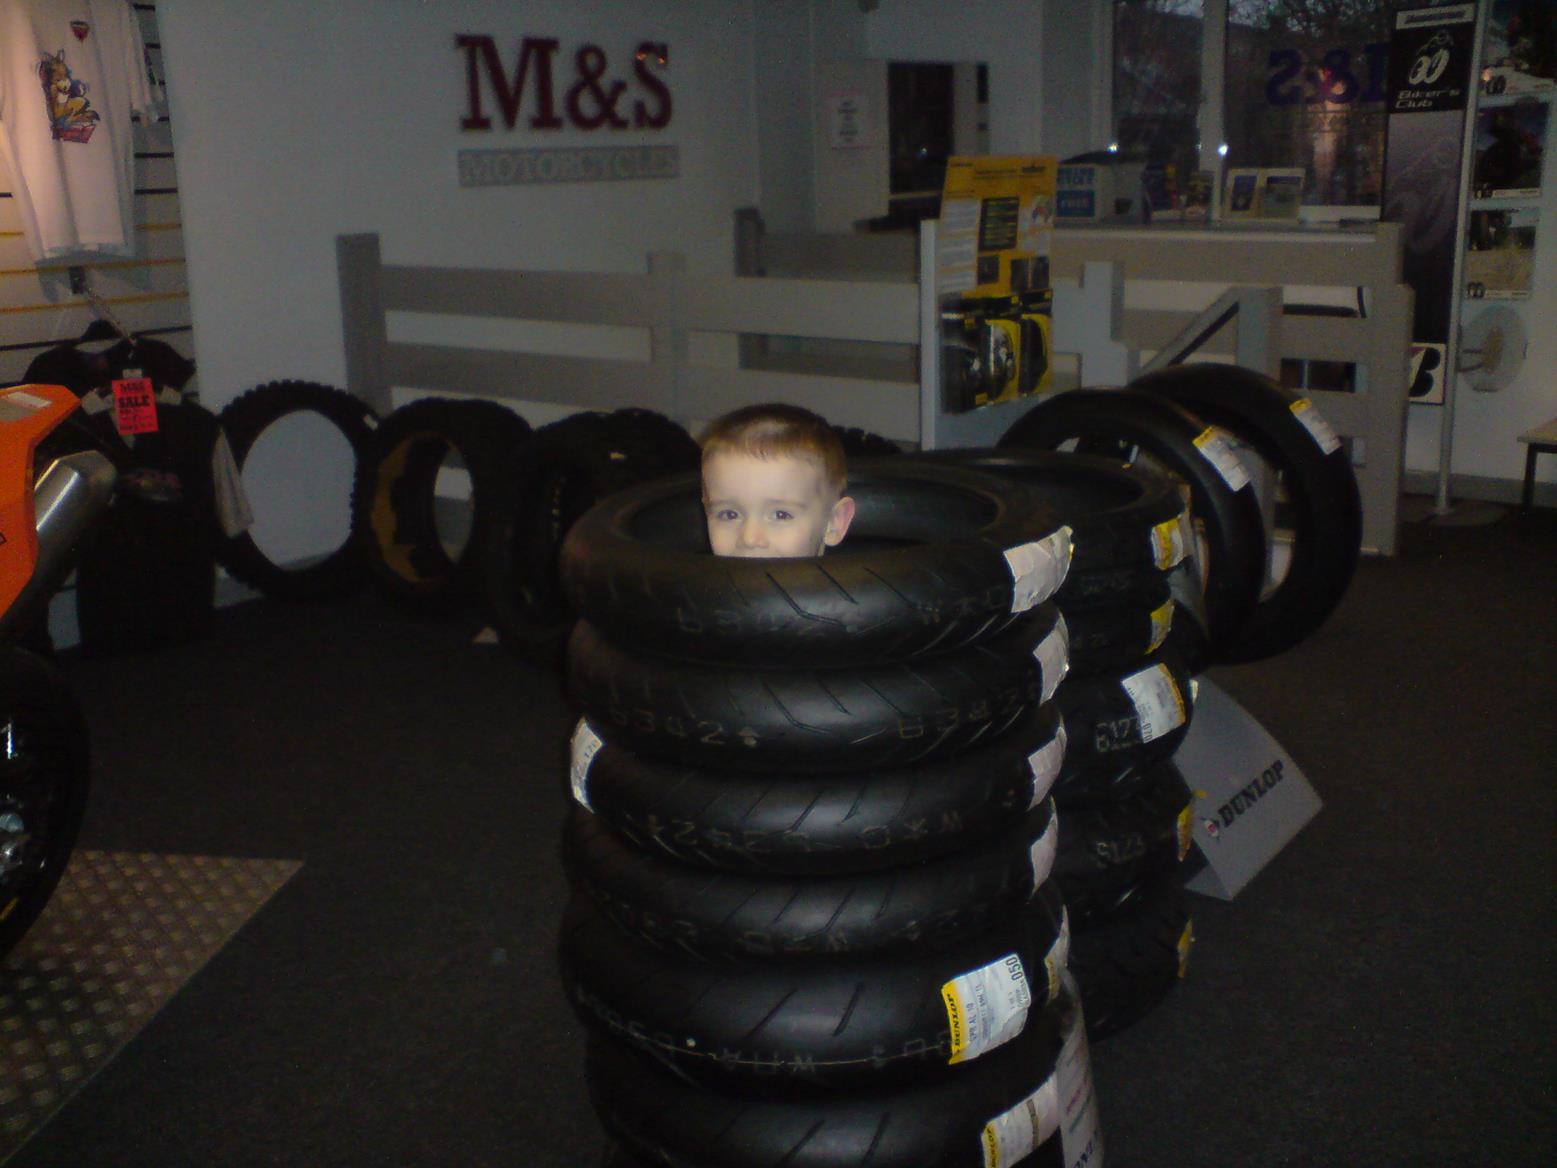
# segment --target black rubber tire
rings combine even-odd
[[[702,454],[697,443],[681,425],[665,415],[649,409],[632,407],[614,410],[606,417],[618,451],[623,453],[631,465],[633,481],[638,484],[673,475],[698,471]]]
[[[575,619],[557,580],[557,558],[563,539],[578,517],[601,499],[635,482],[632,460],[618,447],[617,430],[604,413],[586,412],[572,415],[537,429],[522,458],[511,459],[505,469],[499,507],[490,526],[484,564],[491,619],[502,644],[520,658],[550,668],[560,668],[565,644]]]
[[[869,458],[893,457],[903,454],[903,449],[899,444],[884,436],[861,428],[833,426],[832,428],[841,440],[846,458],[850,460]]]
[[[1259,599],[1237,637],[1229,643],[1217,642],[1217,661],[1247,662],[1269,658],[1297,644],[1319,628],[1339,604],[1353,576],[1360,552],[1362,523],[1359,489],[1347,450],[1324,427],[1312,432],[1298,417],[1313,406],[1308,399],[1261,374],[1241,367],[1198,363],[1168,367],[1136,380],[1131,387],[1178,403],[1252,447],[1281,476],[1288,492],[1293,524],[1292,558],[1286,575],[1273,591]]]
[[[1151,784],[1158,759],[1141,765],[1122,765],[1111,767],[1096,765],[1061,773],[1052,785],[1052,795],[1062,815],[1076,808],[1090,808],[1099,804],[1112,804],[1135,798]]]
[[[862,873],[932,860],[997,835],[1044,799],[1058,775],[1065,747],[1063,726],[1052,703],[1045,703],[1018,729],[987,746],[912,767],[829,776],[805,772],[776,776],[759,776],[662,765],[618,747],[584,722],[575,733],[572,771],[575,796],[636,847],[680,861],[725,871],[817,876]]]
[[[985,1128],[997,1117],[1031,1099],[1070,1103],[1089,1067],[1086,1045],[1080,1042],[1081,1012],[1068,993],[1048,1010],[1044,1026],[1030,1026],[1022,1036],[939,1082],[895,1091],[878,1087],[797,1098],[762,1098],[708,1090],[614,1042],[591,1037],[585,1067],[592,1103],[606,1129],[637,1159],[619,1158],[607,1162],[625,1168],[635,1163],[673,1168],[982,1168],[988,1168]],[[1062,1168],[1067,1162],[1058,1132],[1018,1161],[1018,1147],[1009,1151],[1022,1168]],[[1046,1110],[1038,1135],[1062,1117]],[[1069,1059],[1068,1069],[1055,1076],[1061,1058]],[[1083,1163],[1079,1149],[1068,1163]],[[1075,1101],[1078,1114],[1088,1100]]]
[[[1060,819],[1059,848],[1052,874],[1075,923],[1099,918],[1120,905],[1140,882],[1176,868],[1190,848],[1192,794],[1172,761],[1166,760],[1153,765],[1144,789],[1124,800],[1068,809]]]
[[[1108,775],[1170,757],[1187,733],[1193,710],[1191,676],[1169,645],[1149,657],[1122,669],[1089,677],[1066,678],[1053,699],[1066,724],[1067,748],[1061,776],[1096,769]],[[1131,695],[1132,688],[1142,694],[1140,701]]]
[[[1016,421],[1001,440],[1000,447],[1019,446],[1057,449],[1074,439],[1082,452],[1117,455],[1134,461],[1145,454],[1189,484],[1194,520],[1206,543],[1210,568],[1204,587],[1213,645],[1219,650],[1235,642],[1254,608],[1264,576],[1267,551],[1259,504],[1252,483],[1233,484],[1196,443],[1216,437],[1203,420],[1160,396],[1132,390],[1076,390],[1044,400]]]
[[[967,941],[1018,911],[1050,875],[1059,841],[1059,825],[1051,802],[1047,801],[1001,837],[929,862],[880,872],[839,876],[779,876],[716,872],[656,856],[630,845],[583,807],[574,806],[565,833],[565,855],[571,880],[621,932],[665,950],[705,961],[745,959],[809,959],[821,956],[910,956],[940,951]]]
[[[1078,607],[1061,605],[1067,630],[1070,666],[1067,677],[1088,677],[1128,667],[1155,651],[1169,638],[1176,615],[1176,607],[1168,573],[1154,572],[1144,577],[1139,587],[1105,605],[1095,604]],[[1187,560],[1173,571],[1194,566]]]
[[[601,503],[576,523],[563,547],[561,580],[577,612],[615,641],[668,658],[765,667],[858,667],[904,660],[973,644],[1015,624],[1022,606],[1039,603],[1062,581],[1070,543],[1050,510],[1024,485],[958,468],[910,463],[901,457],[857,464],[850,469],[849,490],[858,508],[847,540],[823,557],[788,559],[719,558],[709,554],[697,476],[691,475],[636,487]],[[1016,575],[1006,553],[1044,539],[1052,553],[1033,569],[1031,591],[1017,599]]]
[[[0,957],[10,950],[37,918],[56,887],[75,845],[87,799],[89,780],[89,753],[87,729],[79,704],[56,666],[13,646],[0,646],[0,721],[7,729],[7,749],[0,753],[0,856],[15,844],[18,850],[8,859],[0,860]]]
[[[1070,967],[1079,987],[1089,1036],[1099,1040],[1119,1032],[1151,1012],[1186,973],[1194,936],[1188,898],[1177,872],[1163,872],[1138,885],[1135,894],[1107,915],[1089,920],[1073,932]]]
[[[605,640],[589,621],[579,620],[568,645],[567,688],[588,719],[624,747],[652,758],[702,768],[772,774],[806,770],[828,773],[906,766],[970,749],[1013,730],[1053,691],[1056,680],[1033,652],[1052,634],[1059,615],[1052,605],[1042,605],[996,639],[909,663],[829,670],[758,670],[674,662],[630,651]]]
[[[922,451],[908,456],[912,459],[954,465],[1007,477],[1036,488],[1061,521],[1072,529],[1072,558],[1066,579],[1053,598],[1064,612],[1085,605],[1107,604],[1146,585],[1171,565],[1171,557],[1185,553],[1189,516],[1177,482],[1172,477],[1118,460],[1064,451],[1033,449],[1012,443],[1003,447]]]
[[[381,592],[411,607],[429,610],[455,607],[481,595],[481,565],[501,498],[504,464],[521,457],[531,432],[521,416],[496,403],[425,397],[396,409],[383,420],[364,451],[353,493],[353,532],[370,580]],[[440,543],[435,511],[437,474],[449,452],[457,452],[469,473],[471,484],[471,521],[467,539],[455,558]]]
[[[218,415],[240,473],[259,436],[273,424],[295,413],[314,413],[336,427],[352,449],[355,469],[379,419],[368,403],[340,389],[312,382],[288,380],[264,384],[241,394],[224,407]],[[317,600],[337,598],[351,594],[362,585],[362,562],[349,535],[339,548],[298,568],[272,562],[246,531],[219,541],[216,550],[218,562],[235,578],[272,597],[290,600]]]
[[[954,1063],[953,1021],[943,986],[994,965],[1002,984],[1019,982],[1031,1001],[1023,1016],[1011,1015],[1012,1027],[1040,1021],[1059,989],[1070,942],[1063,906],[1050,881],[1024,908],[972,939],[943,952],[881,960],[859,957],[814,958],[805,962],[704,963],[666,953],[625,936],[581,894],[575,895],[564,916],[560,952],[563,986],[585,1024],[654,1057],[699,1082],[785,1090],[847,1085],[858,1087],[927,1080],[964,1069],[984,1056],[977,1054]]]

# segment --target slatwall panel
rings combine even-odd
[[[131,331],[160,337],[187,356],[194,357],[171,126],[164,115],[153,124],[134,125],[136,256],[125,258],[107,258],[86,264],[93,290],[107,302],[114,317]],[[22,231],[7,163],[0,157],[0,384],[18,381],[34,356],[60,341],[79,337],[96,315],[83,298],[70,292],[66,265],[47,261],[41,268],[32,261]],[[133,4],[139,17],[153,72],[159,79],[164,77],[154,4]]]

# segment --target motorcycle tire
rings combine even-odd
[[[1078,452],[1119,456],[1134,464],[1147,457],[1187,483],[1198,538],[1203,538],[1208,562],[1202,580],[1213,645],[1219,652],[1234,642],[1253,610],[1264,575],[1267,552],[1258,499],[1246,472],[1213,429],[1193,414],[1159,396],[1132,390],[1075,390],[1042,401],[1016,421],[1001,440],[1000,447],[1017,446],[1057,449],[1074,440]]]
[[[0,723],[5,727],[7,748],[0,756],[0,957],[11,949],[34,922],[54,891],[72,853],[84,814],[89,784],[89,750],[86,724],[78,702],[56,666],[24,650],[0,646]]]
[[[367,403],[343,390],[312,382],[288,380],[264,384],[241,394],[224,407],[218,416],[240,474],[257,441],[269,427],[294,414],[309,413],[325,420],[337,429],[352,450],[354,480],[366,446],[378,423],[377,415]],[[276,563],[259,546],[247,530],[217,543],[217,561],[231,576],[271,597],[303,601],[334,599],[353,594],[362,584],[362,566],[358,551],[349,537],[337,548],[300,566]]]
[[[895,458],[870,461],[850,467],[848,488],[857,512],[845,542],[822,557],[787,559],[716,557],[709,553],[698,478],[691,475],[644,484],[606,500],[582,517],[568,534],[561,557],[562,584],[577,613],[618,644],[668,659],[761,667],[855,668],[903,661],[962,648],[1001,633],[1060,586],[1069,558],[1069,535],[1030,488],[989,475]]]
[[[1050,882],[1022,909],[971,939],[942,952],[890,958],[832,957],[801,962],[701,962],[661,951],[625,935],[581,894],[575,895],[564,915],[559,954],[564,988],[584,1025],[659,1060],[694,1082],[788,1092],[923,1081],[958,1073],[1044,1019],[1045,1007],[1059,992],[1070,940],[1064,909]]]
[[[1362,523],[1360,495],[1348,452],[1309,399],[1252,370],[1228,365],[1200,363],[1167,367],[1137,379],[1130,387],[1175,402],[1248,445],[1281,477],[1292,516],[1292,555],[1285,574],[1273,589],[1260,595],[1237,638],[1217,645],[1217,660],[1229,663],[1253,662],[1277,655],[1316,632],[1339,604],[1354,574],[1360,552]]]
[[[564,854],[571,880],[623,934],[668,951],[703,961],[808,959],[831,956],[908,956],[943,951],[984,932],[1020,909],[1050,875],[1059,837],[1059,824],[1048,801],[1000,837],[933,861],[866,874],[780,876],[717,872],[653,855],[630,845],[585,808],[574,805],[564,835]]]
[[[704,868],[775,875],[839,876],[927,862],[995,837],[1045,799],[1060,770],[1065,749],[1064,728],[1051,702],[1043,705],[1010,734],[989,745],[911,767],[820,776],[809,771],[759,776],[662,764],[625,750],[584,720],[573,735],[571,778],[574,797],[638,849]]]
[[[612,644],[587,620],[579,620],[569,642],[567,670],[568,691],[588,719],[630,750],[661,761],[703,768],[770,774],[807,770],[829,773],[907,766],[970,749],[1008,733],[1052,693],[1059,679],[1052,656],[1046,663],[1035,652],[1050,643],[1059,617],[1052,605],[1042,606],[997,639],[913,662],[851,669],[760,670],[690,664],[659,659]]]
[[[370,580],[382,593],[412,608],[429,611],[456,607],[481,595],[481,561],[498,508],[504,464],[524,456],[531,429],[518,414],[493,402],[425,398],[403,405],[383,419],[363,454],[353,492],[353,532]],[[470,524],[462,546],[452,551],[444,546],[439,530],[436,487],[440,468],[451,454],[459,456],[470,478]]]

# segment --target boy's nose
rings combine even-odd
[[[743,546],[752,547],[761,547],[766,546],[765,528],[757,519],[748,519],[741,525],[741,542]]]

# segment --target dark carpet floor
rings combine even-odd
[[[301,858],[305,867],[11,1163],[14,1168],[208,1168],[213,1165],[590,1166],[605,1144],[583,1093],[581,1029],[566,1007],[551,956],[565,889],[556,848],[566,798],[561,762],[572,719],[555,678],[469,640],[465,627],[411,620],[375,600],[325,607],[253,603],[221,612],[212,638],[144,656],[65,661],[94,732],[95,782],[82,844],[101,849]],[[1407,527],[1398,558],[1366,561],[1345,604],[1322,633],[1277,660],[1213,673],[1290,750],[1327,804],[1318,818],[1232,903],[1195,897],[1198,942],[1188,976],[1154,1014],[1092,1051],[1110,1166],[1178,1168],[1283,1165],[1540,1165],[1557,1162],[1553,1005],[1557,723],[1557,524],[1542,522],[1521,542],[1508,521],[1491,528]]]

